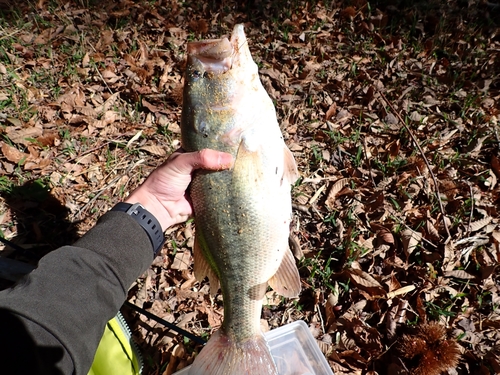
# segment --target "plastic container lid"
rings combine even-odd
[[[278,369],[279,375],[334,375],[329,365],[304,321],[296,321],[265,333],[265,336]],[[175,375],[188,375],[189,371],[189,366],[174,374]]]

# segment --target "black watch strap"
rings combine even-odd
[[[140,224],[147,233],[149,237],[153,247],[155,257],[163,246],[166,240],[159,222],[154,216],[141,205],[137,203],[135,204],[120,202],[115,205],[110,211],[119,211],[127,213],[129,215]]]

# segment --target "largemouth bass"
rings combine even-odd
[[[277,375],[277,370],[260,328],[262,301],[268,285],[285,297],[296,297],[300,291],[300,280],[293,256],[288,246],[289,228],[291,217],[291,186],[298,177],[297,167],[292,154],[284,143],[272,101],[260,82],[257,65],[253,61],[242,25],[236,25],[230,39],[208,40],[188,43],[181,126],[182,146],[187,152],[210,148],[231,153],[235,160],[233,169],[217,172],[199,171],[193,178],[190,189],[195,219],[194,274],[200,280],[208,276],[212,295],[221,287],[224,306],[224,320],[220,330],[214,333],[207,344],[196,358],[190,370],[189,375]]]

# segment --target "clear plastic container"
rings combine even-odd
[[[296,321],[265,333],[265,336],[278,369],[279,375],[334,375],[329,365],[304,321]],[[188,375],[189,367],[188,367],[174,374],[175,375]]]

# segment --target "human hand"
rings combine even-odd
[[[197,152],[187,152],[177,151],[170,156],[167,161],[151,173],[144,183],[131,193],[125,202],[133,204],[139,203],[158,219],[162,227],[163,231],[173,225],[187,220],[192,214],[192,207],[187,197],[186,190],[192,178],[192,172],[197,169],[218,170],[229,169],[233,164],[233,156],[230,154],[209,149],[205,149]]]

